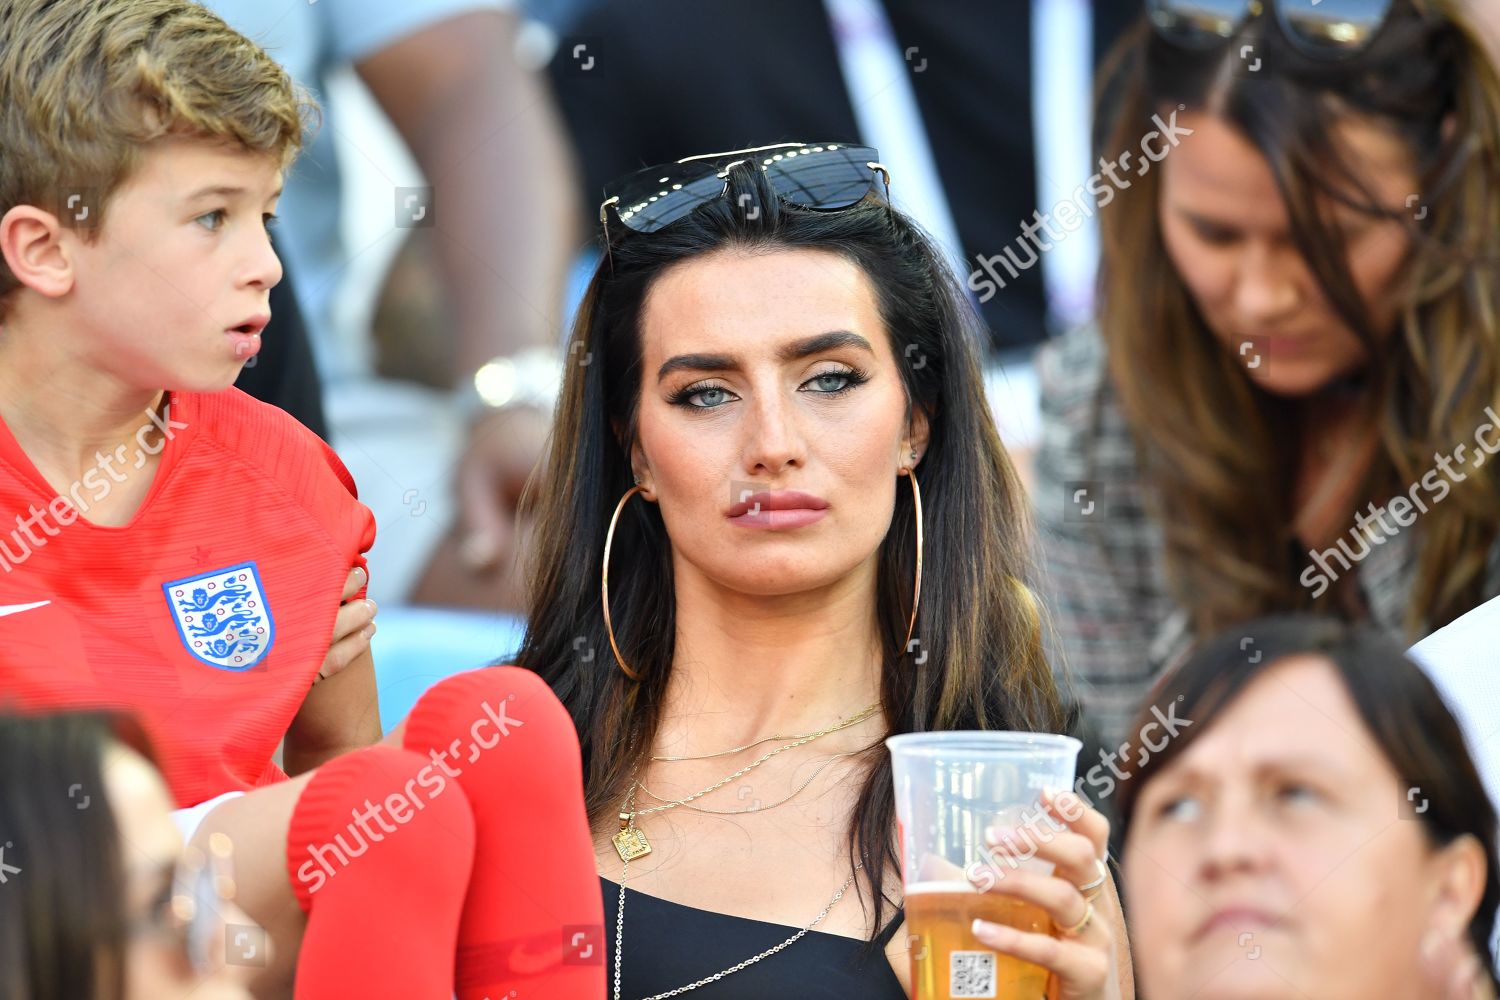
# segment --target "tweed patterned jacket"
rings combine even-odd
[[[1108,747],[1118,746],[1154,680],[1186,654],[1195,639],[1188,611],[1173,597],[1166,573],[1163,533],[1140,477],[1134,442],[1106,372],[1106,347],[1096,327],[1080,327],[1046,345],[1037,357],[1041,389],[1042,431],[1034,468],[1033,494],[1041,548],[1042,588],[1052,626],[1048,650],[1062,686],[1081,701],[1085,715]],[[1414,578],[1418,523],[1373,545],[1353,569],[1372,621],[1401,642],[1421,638],[1405,635],[1404,620]],[[1485,587],[1486,598],[1500,594],[1500,547],[1491,552]]]

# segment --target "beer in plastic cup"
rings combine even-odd
[[[1049,914],[1034,905],[983,887],[1003,884],[1004,873],[1016,866],[1050,873],[1052,865],[1028,855],[1062,828],[1041,808],[1042,791],[1060,792],[1072,788],[1080,742],[1068,736],[1035,733],[992,731],[952,731],[895,736],[885,741],[892,754],[908,935],[916,1000],[963,1000],[980,997],[1001,1000],[1040,1000],[1045,996],[1049,973],[1041,967],[992,951],[971,934],[975,917],[1030,932],[1055,933]],[[996,825],[1017,828],[1017,854],[991,852],[985,838],[985,829]]]

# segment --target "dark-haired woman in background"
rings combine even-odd
[[[1178,128],[1160,163],[1132,159],[1099,201],[1104,253],[1098,328],[1077,330],[1043,355],[1044,429],[1035,482],[1061,659],[1085,682],[1081,698],[1104,736],[1113,744],[1152,680],[1198,638],[1260,614],[1309,608],[1372,623],[1410,642],[1500,593],[1500,489],[1486,459],[1500,444],[1500,141],[1500,81],[1464,11],[1450,0],[1346,0],[1314,10],[1310,0],[1220,3],[1150,0],[1150,21],[1126,41],[1103,95],[1112,106],[1102,152],[1136,151],[1154,113]]]
[[[249,1000],[242,981],[253,963],[232,964],[226,953],[226,927],[232,923],[246,935],[239,959],[260,942],[260,932],[232,900],[232,862],[224,855],[184,862],[183,840],[171,818],[173,803],[138,726],[117,718],[93,714],[63,714],[28,717],[0,714],[0,758],[7,770],[0,789],[0,989],[5,1000]]]
[[[1144,994],[1155,1000],[1253,997],[1262,1000],[1466,1000],[1495,996],[1489,946],[1500,898],[1495,868],[1496,819],[1457,724],[1430,681],[1387,637],[1373,629],[1307,615],[1252,621],[1208,644],[1163,679],[1150,700],[1193,722],[1145,763],[1128,767],[1118,802],[1124,835],[1123,861],[1132,939]]]
[[[603,208],[607,250],[581,307],[544,482],[528,500],[539,507],[529,632],[514,662],[543,674],[580,727],[615,1000],[690,991],[705,998],[884,998],[910,995],[887,734],[942,729],[1061,730],[1066,724],[1040,643],[1040,614],[1029,589],[1025,498],[984,403],[974,318],[930,243],[886,201],[886,173],[871,148],[788,144],[684,160],[623,181]],[[1029,958],[1045,947],[1070,999],[1132,995],[1116,900],[1100,867],[1108,824],[1086,809],[1055,843],[1056,876],[1027,884],[1066,934],[1061,942],[1021,931],[992,947]],[[1018,877],[995,883],[1019,892]]]

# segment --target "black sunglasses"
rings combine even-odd
[[[786,143],[690,157],[669,164],[641,169],[608,186],[613,193],[600,205],[599,216],[607,237],[610,211],[627,227],[639,233],[653,233],[685,216],[699,206],[727,194],[729,169],[740,164],[757,165],[766,175],[781,201],[807,209],[829,211],[849,208],[878,190],[876,180],[883,182],[887,202],[889,198],[889,174],[872,147],[834,143]],[[741,205],[747,213],[758,212],[757,206]]]
[[[1147,14],[1158,32],[1170,40],[1191,48],[1207,49],[1233,38],[1251,18],[1262,16],[1268,3],[1275,8],[1279,28],[1290,43],[1299,51],[1314,58],[1337,59],[1351,56],[1367,49],[1389,17],[1395,0],[1146,0]]]

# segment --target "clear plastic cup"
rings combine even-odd
[[[1062,792],[1072,788],[1080,742],[1068,736],[1003,731],[952,731],[895,736],[885,742],[891,751],[915,1000],[958,1000],[984,998],[1037,1000],[1045,996],[1048,975],[1045,969],[995,952],[979,942],[969,929],[976,917],[1030,932],[1056,933],[1049,916],[1038,907],[1002,893],[1005,871],[1018,866],[1050,873],[1052,865],[1030,855],[1061,828],[1041,807],[1041,792]],[[1017,851],[1002,854],[991,851],[984,834],[992,825],[1017,829]]]

